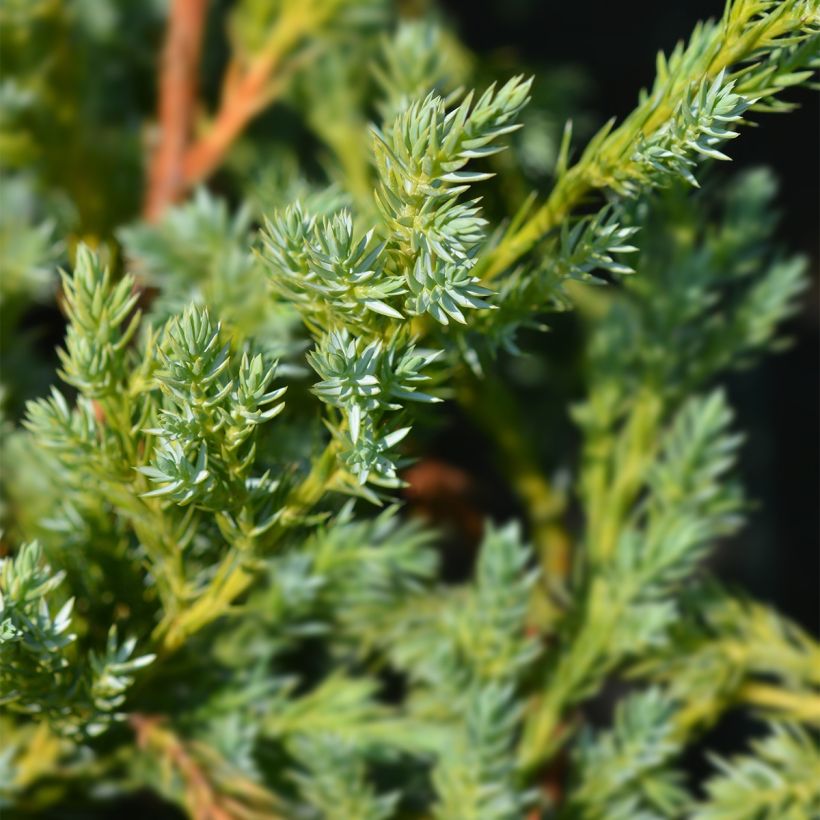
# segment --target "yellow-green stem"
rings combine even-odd
[[[736,3],[727,7],[726,15],[714,29],[712,44],[703,50],[699,64],[679,80],[669,85],[660,99],[651,94],[632,112],[626,120],[603,141],[595,155],[575,165],[559,178],[546,202],[512,234],[508,234],[476,267],[476,272],[486,282],[490,282],[517,261],[545,236],[558,226],[596,190],[608,187],[613,183],[613,167],[628,173],[634,148],[640,138],[648,138],[668,122],[691,87],[712,80],[725,70],[747,58],[758,49],[774,42],[779,37],[810,22],[790,13],[749,25],[758,10],[755,3]]]
[[[590,468],[591,472],[586,500],[588,513],[587,539],[589,554],[593,561],[604,561],[612,555],[624,525],[624,521],[636,498],[645,479],[645,474],[654,453],[662,407],[661,399],[649,388],[641,391],[636,398],[624,431],[618,438],[613,458],[611,452],[599,453]]]
[[[178,612],[167,613],[154,632],[154,639],[160,643],[162,653],[173,652],[181,646],[188,637],[227,613],[235,600],[248,589],[256,576],[253,558],[274,547],[289,527],[293,525],[319,501],[333,480],[336,470],[336,446],[331,443],[314,464],[308,475],[292,492],[277,523],[264,534],[233,544],[221,562],[208,586],[191,605]]]
[[[498,451],[502,464],[515,492],[524,504],[534,546],[545,574],[551,582],[563,583],[569,573],[571,558],[571,541],[561,521],[566,508],[566,499],[563,494],[556,492],[544,475],[524,432],[523,421],[518,418],[518,404],[499,380],[486,376],[480,382],[470,374],[461,372],[457,386],[459,403],[490,436]],[[504,418],[504,424],[497,424],[498,418]]]
[[[778,713],[780,717],[792,720],[812,723],[816,725],[820,725],[820,694],[813,692],[792,692],[774,685],[754,682],[750,682],[743,685],[738,692],[737,702]]]

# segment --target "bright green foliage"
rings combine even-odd
[[[667,127],[660,129],[648,140],[639,142],[634,159],[642,167],[635,176],[640,180],[651,179],[658,185],[666,177],[681,177],[691,184],[697,186],[697,182],[690,170],[696,163],[692,155],[720,160],[729,160],[727,156],[718,150],[718,146],[727,140],[737,137],[738,133],[731,128],[739,122],[750,103],[741,96],[731,93],[735,83],[725,81],[724,73],[720,73],[710,85],[704,84],[682,100],[676,116]],[[614,188],[629,191],[629,183],[616,178]]]
[[[680,42],[671,55],[658,54],[655,81],[650,90],[642,92],[639,104],[617,129],[614,119],[607,122],[589,143],[576,164],[568,165],[571,131],[567,128],[558,161],[557,180],[549,199],[535,211],[513,221],[502,240],[482,266],[484,275],[495,277],[529,251],[540,240],[563,222],[587,195],[605,188],[631,199],[650,188],[680,180],[693,184],[693,164],[710,155],[714,158],[715,146],[725,142],[743,111],[789,111],[789,104],[775,97],[783,91],[810,78],[819,61],[817,44],[818,10],[816,0],[739,0],[727,3],[722,19],[697,25],[688,43]]]
[[[395,467],[388,453],[409,433],[409,428],[398,428],[380,437],[376,431],[382,415],[387,411],[401,410],[401,405],[394,400],[436,402],[436,398],[417,390],[416,385],[430,379],[420,371],[439,354],[417,355],[412,344],[400,347],[395,340],[386,350],[378,339],[365,345],[364,340],[351,338],[346,331],[331,333],[323,337],[318,347],[308,355],[310,363],[322,380],[315,387],[315,392],[326,404],[343,409],[348,431],[335,433],[346,442],[344,457],[351,471],[364,484],[371,469],[382,479],[396,479]]]
[[[323,221],[305,217],[297,205],[276,216],[274,221],[268,221],[264,242],[266,256],[274,265],[270,275],[275,291],[296,305],[306,320],[317,327],[333,327],[340,312],[349,326],[356,327],[368,311],[401,320],[401,314],[386,301],[403,291],[403,284],[384,275],[383,264],[380,258],[384,245],[372,246],[372,231],[354,242],[352,216],[345,210]]]
[[[284,402],[276,403],[286,388],[268,391],[276,366],[266,368],[259,354],[251,360],[244,353],[233,380],[229,369],[232,363],[227,346],[221,344],[219,328],[211,325],[207,311],[194,308],[171,322],[164,343],[158,349],[164,367],[154,373],[157,383],[167,400],[159,413],[159,427],[149,430],[160,439],[154,466],[139,469],[153,481],[162,485],[148,496],[171,495],[180,505],[194,502],[203,507],[224,510],[241,507],[248,490],[249,471],[254,461],[255,445],[244,446],[253,436],[255,427],[272,419],[283,410]]]
[[[429,314],[446,327],[451,319],[466,324],[464,310],[492,307],[482,298],[490,294],[470,272],[485,224],[475,201],[460,202],[459,197],[472,183],[488,178],[489,174],[464,170],[470,160],[491,155],[501,149],[492,143],[516,129],[515,118],[527,101],[529,84],[516,77],[496,92],[492,87],[473,105],[471,94],[455,109],[447,112],[445,100],[433,94],[399,112],[386,135],[376,130],[373,148],[380,182],[376,195],[383,224],[359,237],[354,232],[352,215],[344,210],[324,220],[305,214],[300,206],[292,206],[268,219],[262,235],[262,255],[270,264],[270,279],[275,293],[298,309],[307,327],[319,338],[309,361],[322,379],[315,391],[326,403],[344,410],[345,427],[330,423],[346,469],[359,482],[396,483],[396,460],[392,451],[409,432],[409,427],[384,427],[380,411],[401,409],[392,399],[430,400],[415,390],[415,383],[429,378],[419,370],[440,353],[414,356],[406,316]],[[376,246],[372,240],[376,229],[386,238]]]
[[[788,820],[816,816],[820,810],[820,788],[818,784],[820,757],[815,739],[798,727],[774,726],[770,735],[753,744],[754,755],[739,756],[732,760],[717,760],[721,773],[706,783],[707,798],[693,815],[698,820],[742,820],[746,818],[781,818]]]
[[[33,301],[48,298],[58,256],[70,258],[60,289],[66,328],[57,374],[67,388],[38,389],[19,426],[13,408],[27,392],[15,366],[8,377],[11,417],[3,423],[5,555],[0,570],[0,724],[0,802],[27,811],[62,810],[61,798],[82,793],[91,817],[96,787],[113,794],[151,788],[195,817],[483,820],[811,817],[817,810],[820,649],[814,639],[766,607],[721,590],[707,575],[715,545],[741,527],[747,506],[736,479],[741,436],[720,378],[781,346],[780,326],[798,309],[806,264],[773,248],[773,178],[764,170],[741,173],[717,190],[701,167],[722,158],[748,117],[789,106],[780,93],[808,79],[817,59],[817,2],[729,0],[722,21],[698,26],[689,43],[658,59],[656,82],[621,125],[607,124],[572,164],[572,130],[566,127],[547,199],[521,192],[520,148],[512,137],[539,78],[515,77],[477,94],[462,91],[472,65],[452,35],[426,18],[390,27],[382,4],[322,0],[242,1],[230,14],[228,41],[237,67],[276,55],[290,116],[322,143],[318,166],[301,169],[296,133],[247,132],[215,179],[225,198],[201,188],[153,222],[94,221],[90,204],[76,205],[106,241],[61,241],[73,222],[53,204],[69,190],[43,169],[4,185],[15,212],[0,215],[2,307],[15,322]],[[459,496],[435,498],[476,544],[451,580],[446,535],[401,508],[407,470],[444,413],[477,420],[506,465],[526,522],[476,526],[473,507]],[[520,348],[555,310],[578,312],[582,397],[572,409],[580,451],[547,466],[563,486],[554,491],[498,374],[521,365]],[[734,707],[771,721],[771,734],[691,790],[683,769],[689,746]],[[0,88],[0,140],[19,167],[40,138],[28,115],[60,87],[51,73],[37,91],[27,48],[19,47],[13,80]],[[617,681],[629,681],[608,727],[589,728],[585,706],[619,696]],[[63,12],[41,2],[44,39]],[[93,41],[88,3],[73,25]],[[16,27],[31,13],[13,3]]]
[[[484,308],[490,305],[480,297],[489,294],[470,273],[477,244],[482,238],[485,221],[480,217],[476,201],[462,202],[458,197],[469,190],[470,184],[488,178],[487,173],[464,170],[470,160],[490,156],[502,149],[495,143],[498,138],[517,130],[516,116],[527,102],[530,82],[515,78],[496,91],[491,87],[473,105],[471,94],[455,109],[447,111],[445,101],[433,94],[399,114],[387,135],[376,132],[374,148],[380,183],[376,193],[379,207],[400,265],[404,268],[409,295],[404,307],[412,314],[428,313],[437,321],[447,326],[450,319],[466,324],[462,308]]]

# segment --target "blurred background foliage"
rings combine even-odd
[[[815,632],[820,629],[816,582],[820,574],[820,533],[816,504],[820,492],[820,288],[818,229],[820,222],[818,127],[820,111],[817,92],[802,88],[792,97],[801,107],[787,116],[768,119],[765,128],[753,129],[734,145],[735,166],[723,165],[712,169],[712,184],[721,188],[740,166],[766,166],[772,169],[777,186],[771,214],[789,213],[775,227],[776,242],[809,258],[810,288],[801,300],[802,308],[784,330],[793,343],[787,350],[747,371],[729,376],[730,397],[748,441],[741,454],[744,481],[755,504],[750,525],[720,551],[718,573],[778,607]],[[476,15],[471,3],[448,0],[442,4],[450,12],[463,39],[474,51],[497,60],[522,61],[540,71],[561,71],[574,79],[575,93],[566,101],[573,116],[598,126],[608,116],[624,117],[634,106],[635,90],[651,82],[656,49],[669,49],[697,20],[720,15],[723,5],[719,0],[688,0],[670,5],[643,0],[628,3],[542,3],[535,0],[489,0]],[[572,390],[572,363],[563,374],[543,370],[557,368],[571,348],[577,315],[564,314],[551,323],[553,333],[527,340],[543,351],[527,358],[531,369],[518,380],[527,402],[547,401],[542,413],[532,413],[536,441],[540,430],[559,430],[564,402],[538,386],[549,384]],[[544,117],[551,123],[554,140],[562,118],[551,119],[554,103],[547,92]],[[513,374],[525,365],[518,360],[511,362]],[[570,88],[563,77],[554,87]]]

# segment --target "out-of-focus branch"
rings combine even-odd
[[[199,743],[186,743],[159,717],[133,713],[128,719],[135,734],[138,747],[153,755],[167,772],[178,775],[182,785],[182,799],[193,820],[283,820],[276,797],[263,787],[229,767],[214,750]]]
[[[516,418],[517,410],[515,401],[501,382],[486,375],[482,386],[467,372],[461,375],[458,385],[458,396],[461,404],[475,422],[491,435],[499,457],[517,495],[525,506],[533,542],[542,564],[542,569],[550,585],[560,587],[567,580],[571,567],[571,541],[561,521],[566,509],[566,500],[564,494],[552,487],[543,474],[522,429],[522,421]],[[505,418],[507,423],[499,426],[495,420],[500,417]]]
[[[243,70],[236,58],[232,59],[226,71],[219,109],[211,126],[203,136],[190,145],[185,154],[183,166],[183,178],[186,186],[194,185],[211,174],[221,163],[230,146],[254,116],[270,103],[277,93],[278,85],[273,78],[280,64],[283,52],[277,38],[272,36],[267,48]]]
[[[337,10],[339,0],[294,0],[283,5],[260,50],[250,55],[237,52],[232,57],[225,72],[219,106],[209,127],[197,138],[191,138],[196,104],[196,79],[204,23],[206,0],[173,0],[160,78],[159,141],[152,160],[143,216],[150,220],[158,218],[167,206],[180,198],[219,167],[232,144],[257,114],[279,96],[291,76],[314,52],[309,49],[294,56],[295,51],[307,35],[323,26]]]
[[[226,71],[219,108],[211,126],[186,152],[184,163],[184,177],[186,185],[193,186],[213,172],[220,164],[230,146],[253,118],[280,94],[293,70],[298,67],[300,60],[292,57],[294,51],[307,35],[323,26],[337,9],[338,0],[301,0],[285,3],[261,50],[249,59],[234,55]]]
[[[183,161],[189,142],[195,113],[197,94],[197,78],[207,5],[207,0],[172,0],[169,20],[159,77],[159,132],[156,146],[151,156],[143,214],[148,220],[156,220],[167,206],[179,198],[188,186],[184,178]]]

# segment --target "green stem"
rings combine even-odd
[[[607,662],[613,630],[634,596],[634,588],[612,589],[602,577],[596,577],[589,586],[586,597],[586,609],[581,620],[561,644],[556,663],[550,671],[542,691],[532,699],[525,717],[524,730],[519,747],[519,766],[525,776],[532,775],[559,750],[573,729],[567,715],[568,709],[596,692],[612,667],[612,662]]]
[[[139,541],[145,550],[150,562],[164,610],[175,610],[185,591],[184,570],[181,551],[179,547],[177,535],[169,525],[169,518],[158,499],[147,499],[141,496],[147,489],[144,478],[135,472],[123,476],[111,463],[111,474],[106,471],[101,477],[101,484],[108,501],[128,518]],[[119,393],[102,399],[99,403],[105,417],[106,428],[116,434],[121,452],[115,463],[134,465],[139,462],[132,421],[134,413],[129,392],[124,389]]]
[[[600,569],[610,562],[625,521],[645,481],[645,474],[655,449],[663,404],[655,391],[645,387],[636,396],[624,430],[618,436],[608,427],[600,429],[588,443],[583,483],[587,508],[589,512],[587,546],[590,562],[591,579],[583,598],[585,607],[581,618],[561,645],[562,651],[548,677],[543,692],[533,699],[527,716],[519,752],[519,764],[526,775],[530,774],[552,757],[563,744],[572,729],[566,722],[566,711],[580,700],[597,691],[617,659],[612,657],[611,638],[616,625],[646,581],[643,575],[636,574],[629,585],[613,589]]]

